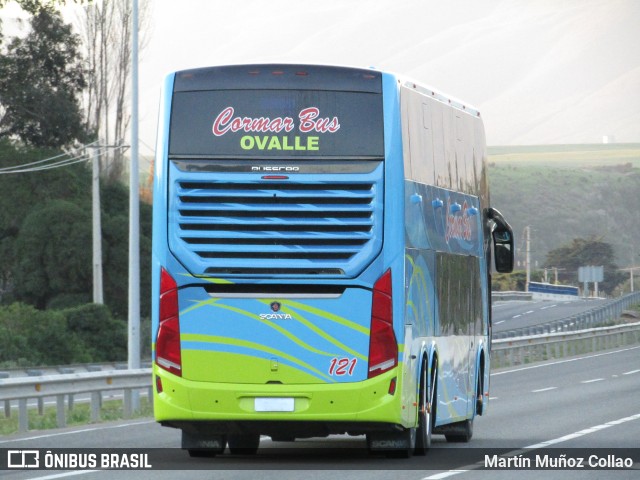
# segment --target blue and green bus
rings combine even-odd
[[[433,434],[444,434],[449,441],[469,441],[475,416],[486,412],[489,385],[491,323],[490,274],[512,270],[514,247],[511,227],[489,203],[484,129],[480,114],[468,105],[393,74],[370,69],[305,65],[235,65],[185,70],[168,75],[163,86],[156,153],[153,207],[153,366],[155,419],[163,425],[182,429],[182,446],[193,456],[221,454],[227,446],[232,453],[256,453],[262,435],[280,441],[336,434],[366,435],[369,450],[403,456],[427,452]]]

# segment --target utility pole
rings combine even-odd
[[[631,267],[623,268],[618,269],[621,271],[629,271],[630,277],[630,292],[634,293],[634,271],[639,270],[640,270],[640,266],[629,266]]]
[[[530,226],[526,226],[525,229],[526,252],[525,263],[526,275],[525,288],[525,292],[529,292],[530,278]]]
[[[632,244],[631,249],[631,260],[629,269],[630,273],[630,290],[633,294],[634,290],[634,269],[639,267],[634,267],[636,257],[635,244]]]
[[[102,249],[101,236],[101,213],[100,190],[99,180],[100,166],[98,151],[99,145],[92,145],[92,232],[93,246],[92,250],[93,276],[93,303],[100,304],[104,304],[103,291]]]
[[[548,284],[548,270],[551,269],[554,271],[554,284],[557,285],[559,284],[558,277],[558,271],[562,271],[566,270],[564,268],[552,267],[548,267],[544,269],[544,282]]]
[[[129,252],[129,288],[128,311],[128,369],[140,369],[140,283],[139,242],[139,188],[138,155],[138,25],[138,0],[132,0],[132,54],[131,59],[132,74],[131,79],[132,83],[131,139],[130,186]],[[130,401],[132,411],[139,410],[139,397],[133,395]]]

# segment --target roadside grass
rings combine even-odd
[[[57,411],[55,406],[45,406],[42,416],[39,413],[37,407],[29,408],[28,413],[28,427],[29,431],[45,430],[58,428],[57,423]],[[89,403],[75,403],[71,410],[66,409],[66,418],[67,426],[87,425],[91,424],[90,417],[90,407]],[[125,418],[123,411],[123,400],[108,400],[103,402],[100,412],[100,422],[106,422],[120,420]],[[0,416],[0,435],[8,435],[18,433],[18,408],[14,406],[11,410],[11,415],[8,419],[3,415]],[[144,418],[153,416],[153,407],[146,397],[140,397],[140,410],[134,414],[131,418]]]

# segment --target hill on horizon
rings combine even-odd
[[[640,264],[640,144],[612,144],[608,145],[567,145],[500,147],[489,147],[489,172],[492,205],[503,213],[514,229],[517,259],[524,262],[524,227],[531,226],[531,264],[542,266],[549,251],[568,244],[575,238],[597,237],[614,246],[618,267],[627,267],[634,260],[636,265]]]

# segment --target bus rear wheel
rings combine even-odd
[[[390,458],[407,458],[411,457],[415,449],[416,443],[416,428],[408,428],[395,432],[387,432],[371,433],[367,434],[367,441],[369,452],[374,453],[383,454]]]
[[[227,444],[227,437],[224,435],[211,435],[206,432],[196,431],[190,430],[188,431],[182,430],[182,448],[188,451],[189,457],[200,458],[206,458],[215,457],[216,455],[223,454]]]
[[[260,434],[233,434],[228,436],[228,445],[231,454],[244,455],[255,455],[258,451],[260,440]]]
[[[435,365],[431,370],[430,375],[425,361],[423,366],[420,383],[420,393],[418,407],[419,407],[418,416],[418,427],[416,437],[415,455],[424,456],[430,448],[431,444],[435,414],[435,403],[434,403],[436,388],[436,370]]]
[[[448,430],[445,434],[445,437],[448,442],[457,443],[465,443],[470,441],[472,437],[473,433],[473,419],[468,419],[461,422],[458,422],[449,426]]]

